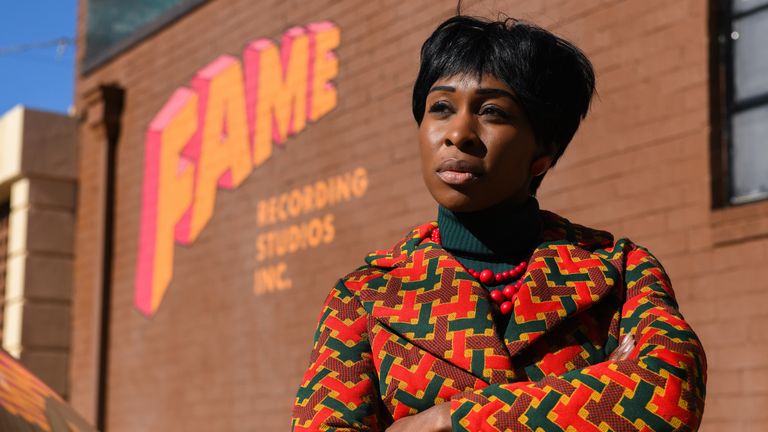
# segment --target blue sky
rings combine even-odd
[[[51,41],[63,37],[73,39],[75,35],[77,0],[41,0],[11,1],[4,2],[0,19],[0,116],[18,103],[32,108],[66,113],[73,100],[75,47],[69,44],[59,51],[55,46],[44,48],[31,48],[22,52],[7,52],[11,48],[16,48],[26,45]]]

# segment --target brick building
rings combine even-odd
[[[80,142],[70,383],[71,404],[89,420],[109,431],[164,430],[286,430],[296,389],[305,367],[319,307],[334,280],[358,265],[370,249],[389,246],[415,224],[435,217],[436,206],[420,182],[415,125],[410,112],[410,90],[417,71],[419,47],[437,23],[454,13],[455,1],[403,2],[224,0],[167,1],[129,11],[118,2],[80,2],[79,69],[76,94]],[[598,77],[598,98],[565,157],[545,180],[539,195],[541,205],[574,221],[625,235],[653,250],[671,275],[682,311],[703,340],[709,359],[709,391],[702,430],[758,430],[768,417],[768,336],[761,330],[768,302],[768,214],[766,166],[768,156],[760,124],[766,117],[766,58],[758,41],[768,30],[763,0],[467,1],[466,14],[489,15],[499,11],[539,24],[577,43],[593,61]]]

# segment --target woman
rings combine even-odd
[[[706,362],[700,342],[678,311],[669,279],[660,264],[648,251],[626,239],[575,224],[555,214],[540,210],[534,194],[546,172],[560,158],[587,112],[594,89],[593,67],[578,48],[538,27],[513,20],[490,22],[458,15],[441,24],[422,47],[421,67],[413,90],[413,112],[418,125],[424,182],[439,206],[437,221],[419,226],[391,249],[374,252],[365,259],[367,264],[339,280],[323,306],[309,367],[295,401],[293,430],[351,430],[426,431],[527,430],[562,431],[696,430],[703,412]]]

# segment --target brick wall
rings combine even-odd
[[[319,306],[334,280],[357,266],[368,249],[388,246],[411,226],[435,216],[435,205],[421,184],[416,147],[416,128],[410,114],[410,89],[417,70],[418,48],[438,22],[452,14],[455,2],[329,2],[214,0],[77,81],[78,111],[88,112],[87,94],[103,83],[118,83],[126,89],[126,103],[118,151],[115,239],[107,425],[110,431],[159,430],[286,430],[293,398],[305,366]],[[563,159],[545,181],[540,194],[542,207],[559,212],[576,222],[612,230],[648,247],[662,260],[672,277],[683,313],[701,336],[709,357],[709,390],[703,430],[755,430],[765,421],[768,398],[767,336],[759,330],[767,294],[763,262],[768,254],[768,206],[759,203],[734,209],[711,211],[710,199],[707,1],[701,0],[519,1],[466,2],[471,13],[487,15],[497,10],[535,22],[572,40],[588,54],[597,69],[599,95],[588,118]],[[340,27],[338,105],[332,112],[290,140],[233,191],[219,191],[213,218],[193,245],[175,247],[174,276],[157,314],[147,319],[133,305],[145,134],[148,124],[177,87],[187,85],[195,72],[223,53],[239,58],[246,43],[260,37],[278,38],[289,27],[326,19]],[[332,243],[284,257],[293,288],[257,296],[253,292],[256,202],[269,196],[361,166],[367,168],[370,184],[365,196],[327,210],[335,217],[336,237]],[[102,138],[85,123],[81,130],[80,167],[81,181],[76,248],[74,333],[71,375],[72,404],[88,418],[94,419],[100,290],[104,152]]]

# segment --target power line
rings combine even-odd
[[[5,47],[0,47],[0,56],[4,56],[23,53],[38,49],[50,48],[55,47],[57,56],[62,56],[67,47],[76,45],[74,39],[67,37],[60,37],[55,39],[41,42],[26,43]]]

